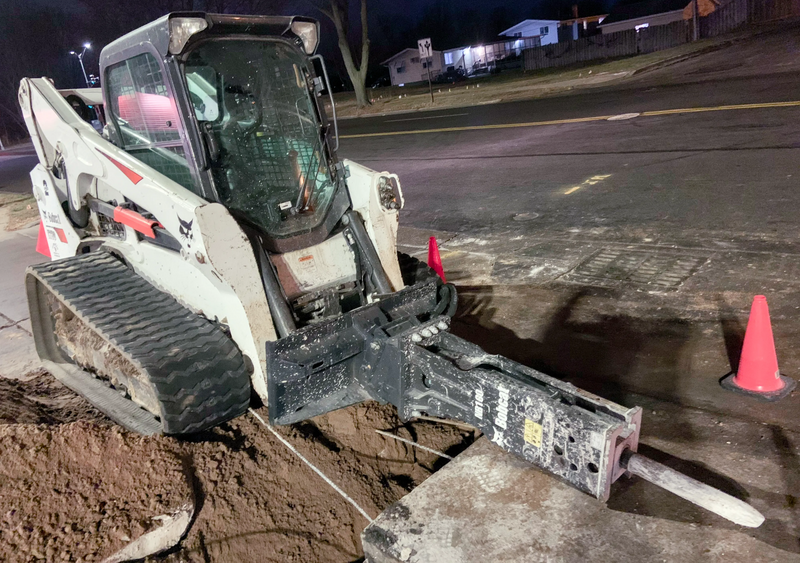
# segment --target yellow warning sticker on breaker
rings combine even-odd
[[[527,418],[525,419],[524,436],[524,441],[538,448],[541,448],[542,442],[543,430],[541,425]]]

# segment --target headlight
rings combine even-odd
[[[316,22],[298,21],[294,21],[291,25],[291,31],[302,40],[305,52],[309,55],[312,55],[316,50],[318,43],[318,25]]]
[[[177,17],[169,19],[170,29],[169,53],[178,54],[182,51],[190,37],[195,34],[206,29],[208,25],[207,21],[203,18],[189,17]]]
[[[396,177],[384,176],[380,176],[378,180],[378,194],[380,203],[383,208],[388,211],[392,211],[401,209],[403,205],[402,195]]]

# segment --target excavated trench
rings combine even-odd
[[[249,414],[189,439],[137,436],[119,428],[43,371],[19,380],[0,379],[0,561],[99,561],[160,524],[152,517],[167,514],[193,497],[197,514],[184,541],[170,553],[148,560],[203,562],[256,561],[337,562],[358,561],[362,555],[359,534],[368,522]],[[401,425],[394,408],[367,402],[277,430],[373,517],[440,468],[442,459],[376,433],[375,429],[386,430],[454,455],[476,438],[470,430],[423,420]],[[267,409],[257,411],[265,418]]]

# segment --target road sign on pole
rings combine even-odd
[[[418,45],[419,53],[421,60],[422,58],[429,59],[432,55],[431,42],[430,38],[426,38],[418,40]]]
[[[433,55],[430,37],[418,40],[418,47],[420,59],[426,61],[427,73],[429,85],[429,91],[432,104],[434,100],[432,89],[431,75],[432,59]]]

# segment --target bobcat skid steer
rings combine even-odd
[[[37,352],[51,373],[121,425],[141,433],[183,434],[201,431],[245,413],[253,394],[268,404],[272,424],[288,424],[369,399],[394,404],[404,419],[421,414],[459,419],[478,427],[491,441],[603,500],[613,482],[627,472],[645,473],[637,448],[642,409],[623,407],[482,349],[447,332],[456,307],[456,292],[423,263],[396,252],[396,235],[403,198],[397,176],[337,159],[336,119],[328,120],[322,101],[331,93],[322,59],[316,54],[319,25],[309,18],[171,13],[105,46],[100,61],[105,126],[101,135],[87,121],[86,101],[96,100],[97,91],[72,91],[68,102],[47,79],[23,79],[18,98],[40,161],[30,175],[42,219],[41,242],[54,260],[27,269],[26,285]],[[720,513],[723,502],[741,503],[727,510],[747,514],[740,522],[754,526],[764,519],[748,506],[684,476],[649,472],[649,478],[678,491]]]

